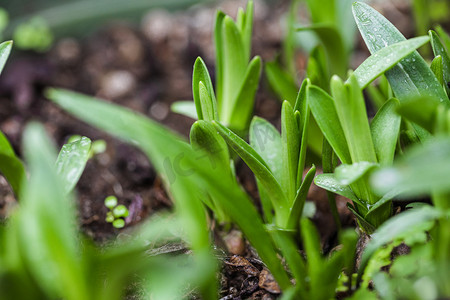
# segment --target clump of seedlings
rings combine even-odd
[[[193,75],[193,102],[175,105],[173,109],[192,116],[193,107],[198,120],[192,125],[189,141],[143,115],[117,105],[67,90],[50,88],[45,95],[58,106],[89,124],[139,148],[145,153],[161,177],[174,203],[174,213],[154,217],[128,237],[102,249],[85,240],[74,225],[75,211],[72,192],[92,152],[93,143],[86,137],[74,139],[62,147],[58,157],[43,127],[35,123],[28,125],[24,135],[25,165],[15,154],[4,135],[0,135],[0,170],[12,187],[20,205],[0,231],[0,292],[7,297],[83,299],[121,299],[124,289],[137,277],[143,298],[166,299],[191,298],[192,294],[186,291],[195,287],[195,294],[204,299],[217,299],[219,262],[212,246],[211,217],[224,227],[238,226],[274,279],[281,299],[328,299],[337,297],[351,299],[440,299],[450,297],[450,222],[450,115],[449,84],[450,78],[449,37],[443,30],[407,40],[389,21],[367,4],[357,2],[351,7],[356,24],[371,54],[359,67],[346,73],[352,39],[340,25],[351,12],[348,1],[327,1],[332,7],[321,12],[316,1],[307,1],[311,10],[313,25],[300,29],[315,32],[326,50],[312,49],[308,75],[293,96],[284,99],[281,109],[281,131],[264,119],[252,114],[262,64],[260,57],[250,58],[253,12],[253,2],[249,1],[246,11],[239,10],[236,22],[219,10],[216,16],[214,39],[216,50],[216,81],[214,86],[202,58],[195,60]],[[305,210],[306,198],[312,182],[329,192],[331,208],[338,220],[334,193],[349,198],[348,207],[355,217],[359,228],[338,228],[338,245],[329,253],[324,253],[317,230]],[[237,181],[234,164],[240,158],[255,175],[263,214]],[[105,219],[117,228],[124,227],[128,211],[113,195],[103,201],[109,211]],[[182,255],[147,254],[150,247],[175,241],[184,243],[193,251]],[[290,67],[273,64],[268,67],[268,75],[277,91],[284,91]],[[316,175],[316,166],[307,161],[309,151],[321,154],[324,173]],[[430,65],[416,50],[431,41],[434,56]],[[365,89],[378,108],[374,118],[369,119],[366,108]],[[13,45],[7,42],[0,45],[0,71]],[[410,201],[402,213],[395,214],[393,209],[395,202]],[[313,130],[320,131],[322,147],[310,141]],[[331,50],[336,43],[340,45],[337,57],[346,59],[337,63]],[[284,59],[290,58],[292,49],[288,40]],[[399,246],[406,247],[406,254],[395,257]],[[418,196],[430,198],[430,203],[416,201]],[[325,26],[321,22],[334,15],[332,23]],[[368,240],[364,247],[357,239]],[[285,76],[275,80],[282,70]],[[371,85],[379,77],[379,86]],[[260,272],[255,268],[252,276]]]

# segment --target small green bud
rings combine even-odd
[[[102,153],[106,151],[106,141],[102,140],[97,140],[93,142],[92,141],[91,150],[94,155]]]
[[[118,219],[114,220],[114,221],[112,225],[116,228],[123,228],[125,225],[125,221],[122,219]]]
[[[115,218],[112,212],[108,212],[106,215],[106,222],[111,223],[113,223],[115,219]]]
[[[127,217],[129,214],[129,212],[127,208],[123,205],[119,205],[113,209],[113,214],[116,218],[123,217]]]
[[[104,201],[105,206],[112,210],[113,208],[117,206],[118,201],[116,197],[111,195],[111,196],[106,197]]]

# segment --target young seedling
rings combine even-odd
[[[211,118],[219,120],[242,135],[246,135],[251,118],[262,65],[260,57],[256,56],[250,62],[251,43],[253,20],[253,1],[249,1],[245,12],[240,8],[236,22],[219,10],[216,16],[214,31],[214,41],[216,49],[216,73],[215,92],[207,69],[203,60],[199,57],[194,64],[193,79],[193,87],[194,101],[198,120],[207,120]],[[192,116],[192,110],[184,103],[175,105],[175,111]],[[214,111],[213,116],[207,116],[208,112]]]
[[[109,210],[106,215],[106,222],[111,223],[112,223],[113,227],[117,228],[119,229],[124,227],[125,226],[125,222],[124,218],[126,218],[129,214],[129,212],[125,205],[118,205],[118,202],[117,197],[111,195],[111,196],[106,197],[104,201],[104,204]]]

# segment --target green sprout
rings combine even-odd
[[[104,201],[104,204],[109,210],[106,215],[106,222],[111,223],[112,223],[113,227],[118,228],[122,228],[125,226],[125,222],[124,218],[126,218],[129,214],[129,212],[127,208],[123,205],[118,205],[118,201],[116,196],[111,195],[107,197],[106,197]]]

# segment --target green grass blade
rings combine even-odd
[[[209,96],[213,103],[216,101],[215,98],[214,91],[208,70],[207,69],[206,65],[202,59],[199,56],[194,63],[193,74],[192,86],[194,103],[195,103],[198,119],[203,119],[202,108],[200,97],[200,82],[202,82]]]
[[[230,147],[236,152],[249,167],[264,187],[274,206],[278,220],[282,220],[288,209],[287,200],[285,194],[280,185],[270,171],[269,168],[258,153],[249,145],[243,140],[229,129],[217,122],[213,122],[213,123],[218,131],[222,136]]]
[[[431,39],[431,43],[433,51],[435,56],[441,56],[442,58],[443,77],[445,83],[450,82],[450,60],[449,55],[441,41],[435,31],[430,30],[429,33]],[[446,83],[445,86],[447,94],[450,94],[450,88]]]
[[[196,152],[178,136],[149,119],[127,109],[75,93],[62,90],[51,89],[47,91],[47,96],[61,107],[85,121],[99,128],[107,131],[117,137],[141,148],[151,160],[157,171],[168,181],[171,172],[175,173],[176,177],[172,179],[171,189],[178,181],[182,181],[183,186],[189,185],[206,188],[216,200],[221,202],[224,208],[233,220],[239,226],[273,274],[282,289],[287,289],[291,284],[288,277],[277,256],[268,234],[265,230],[261,218],[248,197],[237,184],[236,182],[223,176],[218,169],[211,168],[210,164],[201,162],[202,155]],[[202,241],[210,240],[206,231],[206,219],[200,219],[185,225],[197,227],[184,227],[190,239],[199,234]],[[199,214],[197,210],[191,211],[197,207],[197,203],[183,202],[184,198],[178,199],[174,197],[178,213],[184,214],[183,221]],[[176,168],[172,165],[177,157],[183,159],[183,165]],[[194,248],[194,250],[204,247],[203,243]],[[182,189],[178,195],[182,196]],[[190,170],[194,172],[186,172]]]
[[[416,52],[414,52],[400,62],[385,74],[397,98],[401,101],[411,96],[418,95],[428,95],[437,97],[442,101],[447,101],[447,96],[434,75],[422,57]],[[353,5],[353,12],[357,25],[366,44],[372,54],[387,46],[404,41],[405,37],[385,18],[375,10],[366,4],[356,1]]]
[[[195,104],[193,101],[176,101],[178,102],[174,102],[171,106],[171,111],[188,117],[194,119],[194,120],[198,118],[198,117]]]
[[[281,184],[282,176],[282,143],[280,134],[276,128],[269,122],[259,117],[255,116],[250,124],[249,137],[251,147],[260,155],[262,159],[267,165],[269,169],[277,181]]]
[[[0,44],[0,74],[1,74],[4,67],[11,51],[13,43],[12,41],[7,41]]]
[[[281,119],[281,128],[282,150],[282,158],[283,168],[281,185],[287,196],[290,202],[294,200],[297,189],[297,171],[299,154],[300,140],[300,135],[296,118],[292,107],[288,101],[284,101],[282,106]]]
[[[232,109],[232,114],[229,121],[230,127],[238,131],[245,131],[248,127],[251,118],[254,105],[256,90],[257,92],[262,66],[261,58],[257,55],[250,63],[248,67],[241,87],[236,99],[234,107]]]
[[[393,161],[400,129],[401,117],[395,112],[399,105],[399,101],[394,98],[386,102],[378,112],[370,124],[370,129],[374,146],[378,161],[382,165],[390,165]]]
[[[0,171],[5,177],[8,182],[11,186],[16,196],[19,196],[22,188],[22,183],[26,178],[26,171],[24,166],[21,160],[15,155],[14,151],[6,137],[0,131]]]
[[[446,32],[444,30],[442,27],[443,26],[438,25],[436,28],[436,32],[437,32],[441,40],[442,40],[446,47],[449,52],[450,50],[450,35]]]
[[[70,192],[75,186],[82,174],[89,158],[90,151],[91,147],[91,140],[86,137],[81,137],[80,139],[71,143],[63,145],[56,160],[56,169],[58,174],[63,182],[64,188],[66,192]]]
[[[319,88],[311,85],[307,89],[308,104],[309,104],[312,113],[318,125],[326,138],[342,162],[349,164],[351,163],[351,159],[345,135],[340,123],[335,107],[333,99],[325,92]]]
[[[344,84],[340,78],[336,76],[333,76],[331,83],[332,94],[335,102],[336,111],[346,139],[352,162],[358,162],[362,161],[375,162],[377,161],[370,130],[364,99],[362,92],[354,75],[350,75],[349,82]],[[334,150],[339,155],[335,148]]]
[[[363,89],[379,76],[395,66],[399,62],[420,47],[427,43],[430,39],[425,36],[423,36],[396,43],[380,49],[364,61],[353,73],[358,80],[359,86]]]
[[[290,74],[282,69],[277,62],[267,62],[265,65],[265,74],[270,86],[274,91],[277,94],[278,98],[281,102],[285,100],[289,101],[289,102],[294,105],[297,94],[298,89],[296,84]]]

